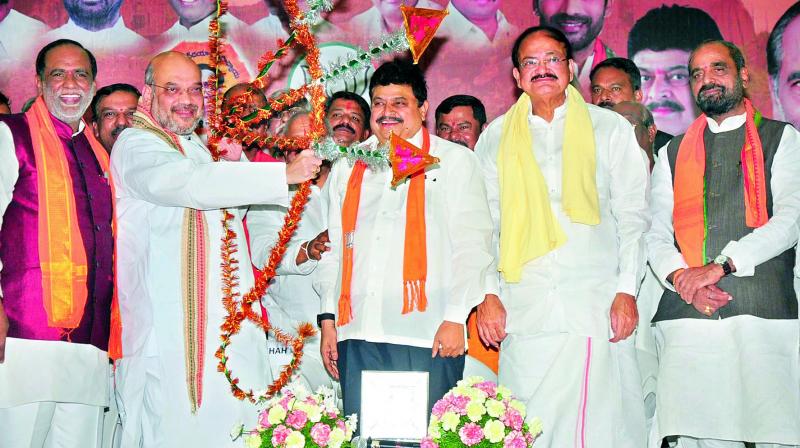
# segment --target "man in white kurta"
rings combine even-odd
[[[182,153],[143,125],[141,117],[136,127],[123,132],[114,146],[111,170],[116,189],[117,245],[117,278],[122,321],[123,358],[117,364],[116,381],[124,432],[122,438],[122,447],[235,446],[228,436],[232,426],[238,422],[253,426],[257,410],[248,402],[234,398],[225,377],[216,371],[220,328],[226,313],[222,303],[221,271],[222,207],[233,214],[230,224],[235,234],[239,260],[249,260],[241,219],[248,204],[287,204],[287,183],[296,183],[311,177],[320,161],[304,153],[296,164],[223,162],[212,163],[211,155],[193,132],[201,113],[203,100],[199,68],[181,53],[169,52],[156,56],[148,68],[140,108],[146,111],[152,106],[152,114],[162,130],[176,134]],[[228,366],[244,388],[262,389],[268,384],[264,332],[251,323],[244,323],[227,350]],[[182,246],[185,229],[184,212],[201,209],[208,234],[199,240],[206,245],[206,264],[195,271],[186,268]],[[185,334],[184,283],[205,284],[207,322],[204,339],[193,340]],[[187,347],[190,343],[201,355],[202,364],[196,377],[187,374]],[[253,273],[248,267],[238,269],[239,293],[245,294],[253,285]],[[190,400],[189,383],[202,381],[202,400]]]
[[[465,346],[464,324],[471,308],[482,300],[487,289],[484,282],[493,259],[490,253],[491,223],[480,171],[473,153],[458,145],[429,134],[422,124],[428,106],[426,82],[418,67],[407,62],[396,60],[385,63],[377,69],[370,82],[372,106],[370,124],[373,135],[362,143],[363,147],[375,148],[379,144],[388,144],[393,133],[440,160],[392,188],[392,171],[363,168],[361,185],[352,178],[360,166],[352,167],[344,160],[336,163],[327,181],[331,251],[319,262],[315,287],[322,296],[322,312],[331,316],[322,322],[322,355],[327,369],[341,381],[345,414],[360,412],[362,370],[388,370],[429,372],[428,397],[431,406],[462,378]],[[414,295],[412,286],[421,284],[408,281],[421,263],[407,264],[415,255],[426,258],[421,289],[427,300]],[[417,237],[423,233],[424,240],[410,248],[405,245],[407,239]],[[354,211],[349,197],[360,188],[360,198]],[[415,207],[423,200],[422,213],[408,213],[409,207]],[[354,223],[349,220],[350,213],[356,214]],[[351,248],[353,257],[344,256]],[[416,191],[415,184],[424,188]]]
[[[651,209],[654,223],[646,236],[649,259],[654,272],[666,289],[654,318],[659,364],[656,413],[658,429],[658,445],[668,435],[671,447],[698,448],[786,447],[800,445],[800,362],[797,355],[800,332],[793,272],[800,211],[800,133],[789,124],[760,117],[743,97],[750,78],[740,51],[731,43],[715,41],[696,47],[689,60],[692,91],[703,114],[681,135],[672,140],[661,152],[653,173]],[[688,244],[680,229],[687,227],[675,203],[683,185],[688,184],[686,160],[706,159],[698,187],[704,210],[699,221],[703,249]],[[764,184],[766,197],[756,194],[755,208],[764,203],[763,222],[751,222],[743,198],[748,185]],[[762,148],[755,179],[746,181],[745,138]],[[690,158],[683,155],[695,145],[683,145],[699,134],[706,154]]]
[[[499,380],[527,405],[529,416],[539,416],[544,423],[544,433],[536,443],[544,447],[591,446],[640,448],[645,445],[644,416],[640,383],[631,335],[638,319],[634,298],[645,267],[643,233],[648,227],[647,204],[648,167],[645,154],[637,145],[631,125],[619,114],[584,103],[577,90],[568,84],[573,77],[570,44],[560,31],[545,26],[526,29],[517,40],[513,74],[524,93],[511,110],[491,123],[481,136],[475,149],[484,170],[487,192],[495,224],[495,239],[500,238],[499,267],[503,275],[500,303],[488,299],[478,307],[478,326],[485,343],[501,342]],[[516,221],[504,201],[515,197],[502,191],[503,181],[508,189],[527,189],[526,197],[536,197],[513,211],[538,210],[530,224],[522,226],[509,245],[504,247],[502,225]],[[547,239],[539,256],[512,258],[505,264],[504,251],[528,245],[537,238],[536,230],[554,221],[565,236],[558,245]],[[584,224],[566,212],[567,201],[588,208],[566,193],[578,181],[573,174],[585,169],[581,190],[587,198],[596,197],[595,223]],[[500,141],[506,138],[504,128],[518,129],[515,140],[524,140],[529,132],[532,149],[519,145],[519,157],[532,150],[533,160],[516,179],[508,177],[514,173],[505,157],[515,157]],[[589,118],[595,151],[570,159],[568,154],[592,143],[575,143],[575,135],[585,136],[587,131],[573,127],[572,135],[564,130],[581,117]],[[534,175],[543,177],[540,189],[526,187]],[[536,221],[536,216],[553,215],[553,221]],[[583,161],[594,159],[595,163],[584,168]],[[520,275],[512,277],[512,268]]]

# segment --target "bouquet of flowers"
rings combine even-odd
[[[513,398],[509,389],[478,377],[469,377],[458,382],[456,386],[434,405],[428,430],[428,436],[422,441],[421,448],[446,448],[457,447],[496,448],[523,448],[531,446],[542,431],[542,425],[537,417],[529,424],[525,422],[526,413],[525,404]]]
[[[329,388],[320,387],[315,394],[311,394],[302,385],[290,385],[285,388],[274,398],[267,402],[264,410],[259,413],[257,428],[248,431],[241,425],[234,429],[231,435],[235,439],[242,437],[247,448],[261,448],[274,447],[297,448],[311,447],[350,448],[357,421],[356,414],[344,418],[340,414],[333,391]]]

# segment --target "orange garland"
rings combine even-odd
[[[300,363],[306,339],[316,334],[315,328],[309,323],[303,323],[298,328],[298,336],[294,337],[272,326],[252,309],[252,305],[264,295],[275,272],[300,221],[302,212],[309,198],[311,180],[302,184],[293,198],[277,241],[270,253],[269,259],[252,289],[238,301],[238,261],[235,257],[237,235],[229,223],[234,215],[223,209],[223,233],[221,255],[223,305],[227,313],[221,328],[221,344],[215,355],[219,360],[218,369],[226,378],[230,384],[233,395],[240,400],[247,399],[254,403],[264,400],[280,391],[288,382]],[[227,136],[246,144],[257,142],[262,146],[276,145],[282,148],[308,148],[311,142],[325,135],[324,114],[325,95],[322,84],[318,82],[292,90],[278,98],[269,101],[269,106],[243,118],[242,106],[250,97],[246,94],[237,97],[227,116],[223,119],[218,112],[217,103],[221,53],[219,17],[227,11],[226,0],[218,0],[217,15],[209,26],[209,38],[210,60],[216,72],[209,79],[213,94],[209,96],[214,105],[207,115],[210,128],[209,147],[216,161],[221,156],[218,146],[220,139]],[[238,333],[245,318],[255,323],[265,331],[272,331],[279,342],[292,347],[292,360],[282,370],[278,379],[270,385],[264,393],[257,396],[252,389],[244,390],[239,385],[239,380],[227,366],[226,348],[230,345],[232,336]],[[253,119],[263,120],[297,101],[307,94],[311,96],[312,111],[308,136],[303,138],[271,137],[264,138],[253,133],[247,123]],[[319,52],[313,35],[305,24],[294,27],[292,35],[286,42],[279,42],[280,47],[276,53],[267,52],[259,65],[261,72],[252,85],[256,88],[264,88],[268,78],[266,72],[273,62],[287,53],[295,41],[306,50],[310,73],[315,82],[323,76],[319,61]],[[299,19],[303,16],[294,0],[286,0],[287,11],[292,18]]]

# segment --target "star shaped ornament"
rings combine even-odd
[[[438,163],[439,159],[424,152],[419,148],[399,136],[392,134],[390,140],[391,150],[389,154],[389,158],[392,168],[393,175],[392,182],[392,187],[396,187],[407,178],[417,173],[424,171],[427,166]]]
[[[430,43],[441,23],[448,14],[448,10],[441,10],[411,7],[401,5],[401,10],[403,14],[407,38],[415,65]]]

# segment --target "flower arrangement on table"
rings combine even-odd
[[[357,415],[353,415],[345,417],[341,415],[332,389],[322,386],[312,395],[301,385],[292,384],[283,389],[280,394],[268,401],[264,410],[259,413],[257,427],[249,432],[241,426],[234,428],[232,435],[234,440],[241,436],[247,448],[283,447],[288,448],[316,447],[323,448],[349,448],[357,423]]]
[[[480,377],[469,377],[458,382],[456,386],[434,405],[428,430],[428,436],[422,441],[421,448],[450,448],[459,447],[494,448],[523,448],[531,446],[542,431],[541,421],[536,417],[530,424],[525,422],[526,412],[525,405],[513,397],[510,390]]]

